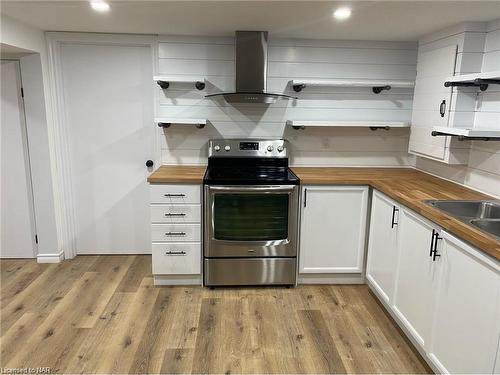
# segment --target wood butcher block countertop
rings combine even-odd
[[[396,201],[418,213],[446,230],[450,233],[478,248],[500,261],[500,241],[428,205],[424,201],[430,199],[457,200],[490,200],[494,198],[459,185],[430,175],[410,168],[359,168],[337,167],[292,167],[293,172],[300,178],[301,184],[318,185],[367,185],[382,192]],[[148,177],[148,183],[202,183],[206,166],[175,166],[163,165]]]
[[[410,168],[356,168],[304,167],[292,167],[293,172],[300,178],[301,184],[320,185],[368,185],[380,191],[405,206],[413,210],[446,230],[457,237],[469,243],[500,261],[500,242],[493,237],[482,232],[428,205],[424,201],[429,199],[450,200],[490,200],[494,198],[459,185]]]
[[[147,181],[150,183],[194,183],[201,184],[203,180],[204,174],[206,170],[206,166],[198,166],[176,165],[162,165],[157,169],[148,177]]]

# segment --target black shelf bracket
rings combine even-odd
[[[294,91],[297,92],[299,92],[303,90],[306,86],[305,84],[296,84],[292,86]]]
[[[370,126],[370,130],[374,131],[379,130],[379,129],[388,131],[391,128],[388,126]]]
[[[168,89],[170,85],[170,82],[168,81],[158,80],[157,83],[160,87],[162,89]],[[204,89],[206,86],[205,82],[200,81],[196,81],[195,84],[195,88],[200,91]]]
[[[389,85],[383,85],[385,86],[380,86],[372,87],[372,89],[373,93],[378,94],[382,92],[384,90],[390,90],[391,88],[391,86]]]
[[[458,141],[478,140],[483,141],[500,141],[500,137],[470,137],[462,135],[454,135],[446,133],[436,131],[432,131],[431,134],[433,136],[452,136],[456,137]]]
[[[479,87],[480,91],[485,91],[487,90],[489,85],[492,84],[500,84],[500,80],[498,79],[484,79],[478,78],[472,81],[446,81],[444,84],[445,87]]]
[[[164,128],[168,128],[173,124],[171,123],[167,123],[159,122],[158,125],[160,127],[166,129]],[[194,126],[198,129],[203,129],[205,126],[206,125],[202,123],[200,124],[194,124]]]

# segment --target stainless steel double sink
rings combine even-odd
[[[455,218],[471,225],[486,233],[492,235],[498,239],[500,239],[500,201],[476,201],[454,200],[428,200],[426,203],[442,211]]]

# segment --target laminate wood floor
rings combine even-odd
[[[67,373],[350,373],[423,373],[431,371],[416,353],[365,286],[300,286],[296,288],[236,288],[211,290],[198,287],[154,287],[151,275],[151,256],[80,256],[60,264],[38,264],[33,260],[1,260],[1,347],[0,368],[50,367],[52,372]]]

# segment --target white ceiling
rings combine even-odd
[[[500,18],[500,1],[295,1],[149,1],[110,1],[111,9],[108,13],[100,14],[90,9],[88,1],[1,1],[1,12],[13,18],[44,30],[62,31],[159,34],[194,35],[211,35],[216,36],[233,35],[235,30],[269,30],[272,36],[281,37],[409,41],[416,40],[423,35],[463,21],[488,21]],[[342,5],[350,5],[354,12],[349,20],[341,22],[334,20],[331,15],[333,10]]]

